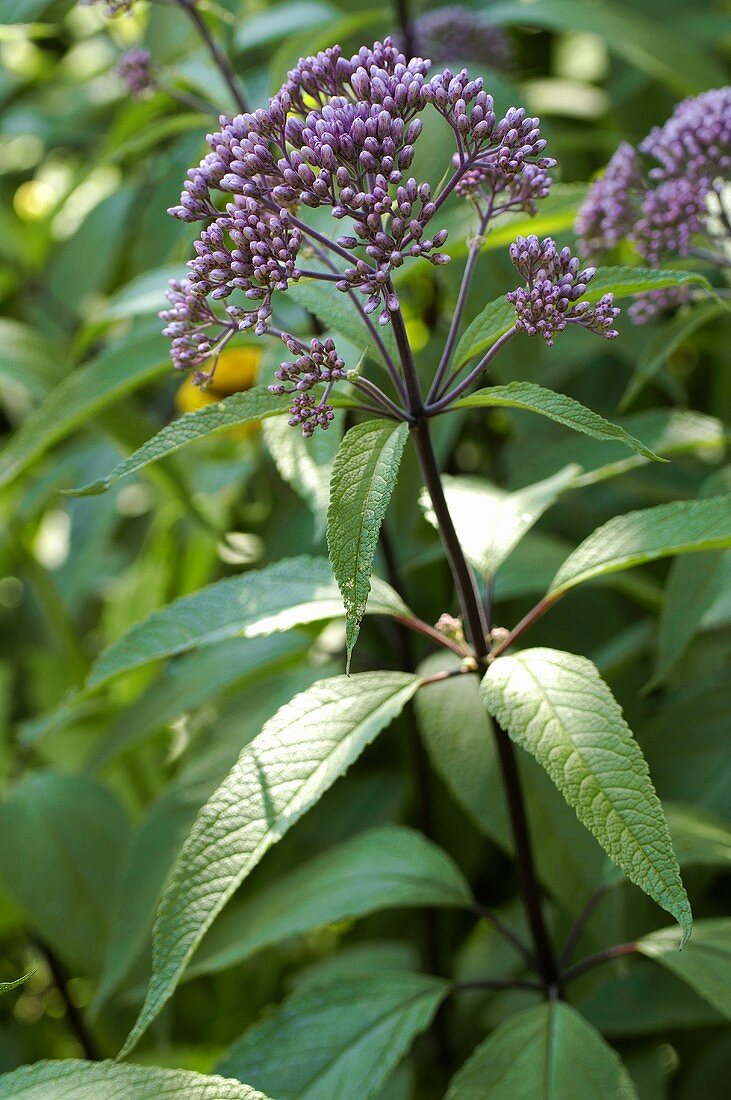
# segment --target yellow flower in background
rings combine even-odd
[[[188,413],[216,402],[235,393],[244,391],[253,387],[257,383],[262,353],[259,347],[249,345],[222,351],[217,364],[214,376],[205,388],[195,385],[191,377],[187,378],[178,389],[175,399],[176,408],[182,413]],[[231,430],[231,434],[241,438],[257,433],[259,429],[259,422],[253,422]]]

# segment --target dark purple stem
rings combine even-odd
[[[425,410],[429,416],[442,411],[450,405],[469,388],[486,369],[499,352],[517,332],[517,328],[513,326],[497,339],[486,354],[465,378],[451,390],[435,401],[427,405]]]
[[[593,968],[609,961],[628,955],[639,953],[638,945],[634,942],[629,942],[602,950],[586,958],[564,972],[561,977],[562,983],[569,983]]]
[[[563,971],[570,963],[582,932],[598,906],[610,890],[609,884],[603,884],[591,896],[571,927],[558,961],[559,969]]]
[[[239,84],[234,70],[229,60],[212,35],[196,6],[195,0],[175,0],[186,13],[194,25],[231,93],[238,110],[243,113],[248,112],[249,109],[245,95]]]

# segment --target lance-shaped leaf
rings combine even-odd
[[[707,1001],[731,1020],[731,920],[726,918],[700,920],[695,924],[693,937],[681,954],[677,951],[673,928],[659,930],[639,939],[637,946],[640,952],[665,967],[688,984]]]
[[[505,386],[496,386],[480,390],[455,402],[453,408],[474,408],[509,407],[537,413],[576,431],[603,440],[616,440],[647,458],[663,461],[639,440],[627,433],[624,429],[600,416],[574,399],[547,389],[531,382],[512,382]]]
[[[673,502],[615,517],[595,531],[571,553],[557,573],[548,590],[548,597],[556,597],[576,585],[591,579],[668,556],[731,546],[731,493],[700,500]]]
[[[104,351],[92,362],[72,372],[50,392],[42,403],[28,418],[6,447],[0,460],[0,487],[12,481],[53,445],[103,409],[134,389],[146,384],[169,368],[164,339],[157,332],[153,335],[137,333]]]
[[[216,582],[157,611],[132,628],[100,656],[90,671],[86,686],[93,689],[112,677],[164,657],[209,645],[234,637],[254,637],[291,629],[295,626],[343,615],[343,603],[327,560],[303,556],[278,562],[263,569]],[[400,598],[386,583],[374,578],[367,610],[374,614],[409,614]]]
[[[513,740],[536,758],[586,826],[625,875],[678,921],[685,941],[690,934],[692,918],[664,814],[640,748],[623,718],[619,705],[591,661],[575,655],[547,648],[534,648],[494,661],[482,681],[481,692],[486,708],[508,732]]]
[[[106,476],[78,489],[69,491],[66,495],[83,496],[97,495],[106,491],[120,480],[137,473],[149,465],[158,461],[201,439],[232,427],[283,414],[288,410],[281,397],[271,393],[264,387],[259,387],[237,393],[215,404],[210,404],[182,416],[165,427],[120,463]]]
[[[443,482],[450,513],[465,553],[473,566],[482,574],[492,576],[525,534],[566,489],[570,488],[580,470],[579,466],[569,465],[552,477],[511,493],[505,491],[480,478],[444,476]],[[428,495],[425,491],[420,499],[427,520],[436,527],[437,523]]]
[[[366,832],[320,855],[281,878],[235,908],[227,910],[211,929],[190,969],[189,974],[206,973],[234,965],[264,947],[316,927],[363,916],[385,908],[423,906],[470,907],[472,900],[469,887],[451,858],[416,831],[397,826],[384,826]]]
[[[394,1068],[408,1050],[414,1038],[429,1025],[449,986],[441,979],[404,971],[362,975],[352,980],[340,977],[299,988],[274,1014],[253,1026],[235,1045],[219,1067],[223,1073],[251,1080],[255,1087],[267,1088],[278,1100],[342,1100],[349,1097],[370,1100],[379,1095]]]
[[[381,525],[393,491],[408,432],[407,424],[378,419],[364,422],[351,428],[345,436],[336,457],[332,474],[327,533],[328,548],[333,571],[342,595],[346,611],[346,638],[348,667],[371,588],[371,571]]]
[[[617,1054],[602,1037],[575,1009],[562,1001],[534,1007],[511,1017],[499,1026],[473,1053],[452,1080],[444,1100],[595,1100],[637,1100],[635,1089]]]
[[[17,1069],[0,1077],[0,1100],[99,1100],[103,1097],[116,1100],[184,1100],[268,1100],[263,1094],[238,1081],[186,1071],[102,1061],[97,1063],[68,1059],[61,1061],[43,1061]]]
[[[515,323],[515,307],[503,296],[489,303],[473,320],[466,328],[456,347],[453,357],[452,364],[455,369],[486,350]]]
[[[153,971],[145,1002],[123,1051],[129,1052],[172,994],[189,959],[219,912],[267,850],[310,808],[386,725],[395,718],[420,685],[419,676],[394,672],[372,672],[323,680],[296,696],[267,722],[258,736],[244,749],[237,764],[201,811],[173,869],[161,900],[153,935]]]

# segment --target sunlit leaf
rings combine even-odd
[[[332,477],[327,533],[329,557],[346,608],[346,639],[348,666],[371,590],[371,574],[379,533],[395,484],[408,432],[406,423],[396,424],[388,420],[368,420],[351,428],[344,438],[335,460]]]
[[[268,1100],[263,1094],[238,1081],[181,1070],[175,1070],[105,1061],[96,1063],[67,1059],[62,1061],[42,1061],[30,1066],[24,1066],[0,1077],[0,1100],[101,1100],[102,1096],[117,1100],[187,1100]]]
[[[322,680],[281,708],[243,752],[233,770],[203,808],[169,878],[155,922],[153,946],[153,971],[145,1003],[123,1049],[128,1053],[171,996],[191,956],[219,912],[263,855],[321,796],[412,697],[421,682],[417,676],[395,672],[373,672]]]
[[[536,757],[581,820],[624,874],[678,920],[685,942],[690,934],[692,918],[664,815],[641,750],[623,718],[621,709],[593,664],[585,658],[553,649],[529,649],[494,661],[483,679],[481,692],[486,707],[506,729],[514,741]]]

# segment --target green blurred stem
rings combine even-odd
[[[40,564],[19,533],[15,532],[13,536],[14,548],[29,583],[40,604],[47,623],[56,639],[74,683],[79,686],[84,682],[88,668],[88,662],[70,614],[49,571]]]
[[[102,1058],[95,1041],[82,1015],[69,994],[68,985],[69,978],[62,963],[53,950],[43,941],[35,939],[34,944],[44,958],[49,968],[54,983],[62,999],[69,1028],[81,1047],[85,1058],[91,1061],[98,1061]]]
[[[185,11],[203,41],[222,77],[230,90],[239,111],[243,113],[248,112],[249,108],[246,97],[239,83],[234,70],[228,58],[211,33],[199,11],[196,5],[196,0],[176,0],[177,4]]]

